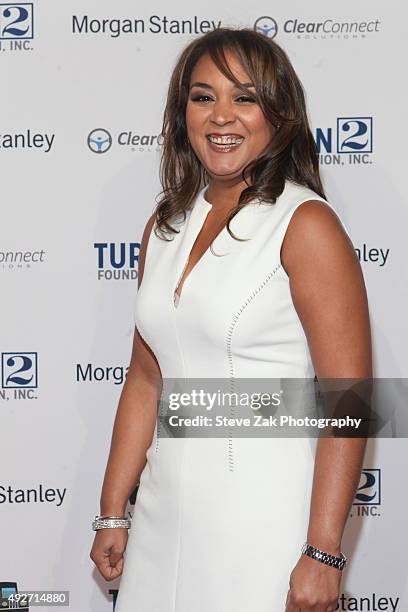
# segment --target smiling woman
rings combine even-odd
[[[139,483],[130,533],[126,532],[127,522],[101,521],[90,556],[108,581],[123,573],[115,610],[121,612],[331,612],[336,609],[345,558],[341,550],[342,535],[359,479],[366,440],[358,438],[259,437],[253,428],[234,438],[229,427],[237,421],[234,404],[225,408],[226,437],[164,436],[166,417],[157,409],[164,385],[192,380],[205,388],[215,379],[223,379],[232,393],[240,381],[265,378],[279,390],[284,379],[349,379],[371,377],[371,343],[367,301],[361,269],[348,234],[325,195],[320,178],[316,147],[309,127],[302,86],[286,54],[275,42],[252,30],[221,28],[194,40],[181,52],[171,77],[163,123],[163,147],[160,171],[163,194],[145,229],[141,245],[132,358],[119,403],[101,498],[101,516],[123,517],[128,498]]]
[[[303,88],[285,52],[273,41],[251,30],[219,29],[193,41],[181,54],[171,77],[163,123],[163,151],[160,175],[164,193],[156,212],[157,228],[162,235],[178,232],[170,222],[178,212],[183,214],[190,208],[200,185],[209,184],[208,199],[211,203],[216,182],[210,180],[213,163],[224,177],[221,184],[231,186],[230,197],[223,209],[229,209],[228,223],[243,205],[257,197],[272,204],[282,192],[287,179],[308,187],[321,197],[326,198],[320,178],[315,143],[309,126]],[[243,138],[242,144],[233,148],[213,146],[214,138],[233,136]],[[214,154],[222,152],[232,153],[224,157]]]

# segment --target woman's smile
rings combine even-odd
[[[237,150],[244,141],[245,137],[240,135],[232,134],[221,134],[213,133],[206,136],[209,143],[210,148],[217,153],[228,153]]]

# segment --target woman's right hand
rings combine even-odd
[[[124,559],[123,554],[126,548],[128,537],[128,530],[125,528],[106,528],[96,531],[94,542],[90,553],[90,557],[94,562],[101,574],[106,580],[111,581],[121,575],[123,569]]]

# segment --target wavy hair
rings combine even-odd
[[[264,35],[248,28],[218,28],[195,39],[186,46],[179,56],[170,80],[163,120],[162,133],[163,143],[160,164],[160,179],[162,190],[155,211],[157,228],[162,237],[179,232],[169,224],[175,216],[181,213],[186,219],[186,212],[192,204],[199,190],[208,183],[207,173],[191,146],[188,138],[186,122],[186,110],[192,73],[197,61],[207,53],[219,70],[238,87],[253,97],[253,92],[243,86],[232,73],[226,59],[225,51],[232,52],[237,58],[255,86],[257,101],[267,121],[277,128],[267,149],[242,170],[242,179],[248,185],[241,193],[237,204],[230,212],[227,222],[227,230],[232,235],[229,225],[232,219],[244,205],[256,198],[273,204],[283,191],[286,179],[310,188],[322,197],[326,199],[319,172],[318,154],[309,124],[303,87],[285,51],[275,42]],[[249,184],[246,177],[250,177]]]

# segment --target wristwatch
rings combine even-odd
[[[347,561],[347,557],[341,552],[339,557],[325,552],[311,545],[306,542],[303,546],[301,552],[312,558],[330,566],[334,567],[342,571]]]

